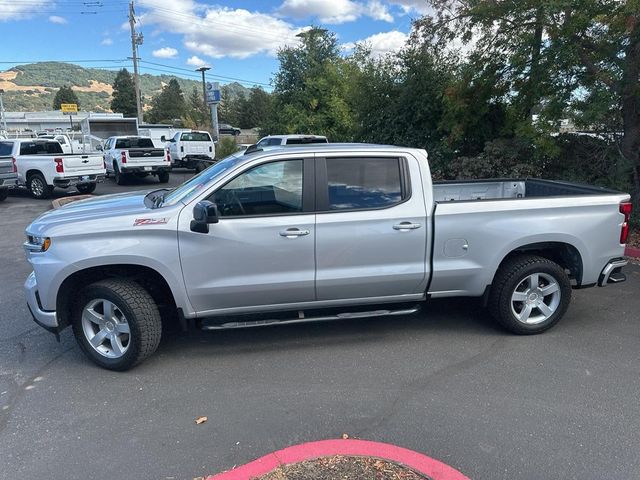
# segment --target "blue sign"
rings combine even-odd
[[[206,94],[207,104],[212,105],[210,104],[215,104],[220,103],[221,99],[221,94],[219,84],[218,82],[207,82],[206,87]]]

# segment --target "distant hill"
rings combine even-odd
[[[82,111],[110,111],[112,84],[118,71],[82,67],[74,64],[55,62],[41,62],[31,64],[17,66],[0,73],[0,89],[5,90],[4,103],[6,111],[41,111],[51,110],[55,92],[62,86],[71,85],[78,97]],[[141,74],[140,83],[144,103],[149,104],[153,95],[157,94],[173,77],[177,79],[186,97],[194,87],[202,89],[201,82],[168,75]],[[235,97],[248,95],[248,89],[237,82],[222,86],[223,98],[231,99]]]

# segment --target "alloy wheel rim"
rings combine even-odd
[[[42,195],[43,191],[44,191],[44,187],[40,179],[36,178],[31,181],[31,187],[33,192],[38,196]]]
[[[111,301],[104,299],[94,299],[87,304],[83,309],[82,314],[82,327],[84,335],[88,343],[94,351],[107,358],[115,359],[120,358],[126,353],[130,346],[131,340],[130,327],[125,315],[119,307]]]
[[[516,319],[520,322],[527,325],[535,325],[543,322],[549,319],[556,311],[560,303],[561,295],[559,284],[555,278],[548,274],[544,273],[534,273],[521,280],[514,290],[511,297],[511,310]]]

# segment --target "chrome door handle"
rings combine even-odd
[[[412,230],[420,228],[422,225],[419,223],[405,222],[401,222],[401,223],[394,225],[393,228],[395,230],[405,231],[408,230]]]
[[[290,238],[296,238],[296,237],[309,235],[310,231],[308,230],[303,230],[293,227],[295,228],[290,228],[279,232],[279,235],[283,237]]]

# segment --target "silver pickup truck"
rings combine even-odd
[[[526,179],[433,183],[425,150],[358,144],[328,144],[253,152],[224,159],[175,189],[121,194],[80,201],[44,214],[27,227],[25,249],[33,270],[25,285],[26,299],[36,322],[56,334],[70,324],[82,350],[96,363],[108,369],[125,370],[149,356],[159,344],[164,323],[196,324],[205,329],[222,329],[412,313],[425,299],[447,297],[480,297],[498,322],[516,335],[541,333],[558,322],[568,308],[572,289],[607,285],[625,280],[623,254],[631,208],[629,194],[569,183]]]
[[[3,147],[0,143],[0,201],[4,201],[8,197],[9,189],[17,186],[18,177],[16,164],[15,162],[15,158],[10,155],[3,154]]]

